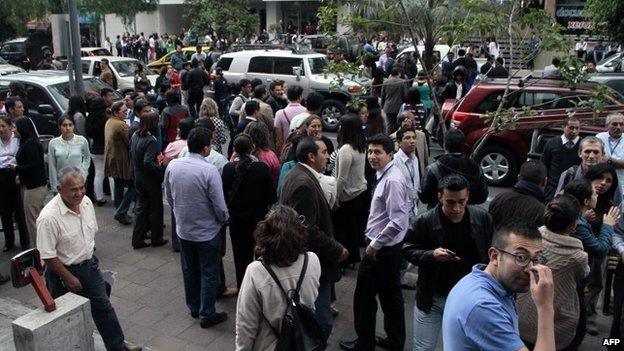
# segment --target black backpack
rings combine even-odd
[[[327,345],[320,325],[313,310],[299,302],[299,291],[306,272],[308,261],[308,256],[306,252],[302,269],[295,289],[285,291],[276,275],[269,265],[260,259],[265,268],[274,280],[282,292],[287,302],[286,310],[282,319],[280,334],[264,316],[265,320],[269,325],[278,339],[275,349],[275,351],[311,351],[324,350]]]

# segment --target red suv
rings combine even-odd
[[[584,83],[574,90],[566,87],[564,81],[551,79],[513,79],[507,101],[503,108],[522,108],[529,105],[536,114],[532,116],[519,117],[514,129],[504,130],[491,135],[475,159],[481,166],[489,184],[495,186],[504,186],[512,184],[517,180],[520,164],[526,160],[531,146],[533,132],[536,128],[547,135],[561,134],[563,121],[568,115],[568,111],[575,103],[589,98],[596,83]],[[489,123],[485,113],[497,110],[507,83],[507,79],[489,79],[474,86],[461,101],[447,100],[442,107],[443,115],[450,120],[451,126],[462,130],[466,136],[465,148],[467,153],[471,153],[487,130]],[[624,103],[616,92],[609,99],[608,105],[596,119],[589,108],[578,108],[575,115],[581,122],[581,135],[594,134],[604,130],[604,118],[613,111],[624,112]]]

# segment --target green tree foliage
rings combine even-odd
[[[3,1],[2,6],[0,6],[0,42],[3,42],[9,39],[26,34],[26,22],[30,19],[43,19],[50,9],[50,0],[28,0],[26,1]]]
[[[187,9],[186,18],[190,21],[192,30],[200,34],[207,33],[210,28],[214,29],[220,36],[224,36],[232,42],[235,38],[246,38],[258,32],[259,28],[259,18],[257,14],[251,12],[247,6],[248,0],[230,0],[226,1],[206,0],[186,0],[185,3]]]
[[[586,16],[592,21],[596,23],[595,32],[598,34],[604,35],[611,39],[620,43],[624,42],[624,1],[620,0],[588,0],[585,5],[584,11]]]

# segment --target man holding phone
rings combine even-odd
[[[468,205],[469,187],[468,181],[461,175],[453,174],[442,178],[438,184],[438,205],[424,213],[418,215],[407,233],[402,251],[407,261],[419,267],[414,318],[413,351],[435,350],[437,343],[447,296],[455,284],[472,270],[473,265],[488,262],[488,251],[492,239],[493,227],[490,215],[480,207]]]

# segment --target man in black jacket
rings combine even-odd
[[[489,212],[492,217],[494,226],[498,227],[499,225],[517,221],[522,221],[528,223],[534,223],[536,228],[543,225],[543,218],[545,206],[544,203],[545,199],[544,190],[547,181],[546,172],[546,168],[540,161],[527,161],[520,168],[519,180],[512,189],[498,194],[491,202],[489,208]]]
[[[278,111],[286,107],[289,103],[285,96],[285,82],[281,80],[274,80],[269,86],[270,94],[266,101],[271,107],[274,114]]]
[[[197,120],[200,106],[203,100],[204,95],[203,91],[203,87],[211,82],[210,81],[208,75],[201,64],[195,58],[191,64],[193,68],[186,76],[188,91],[188,102],[189,110],[193,118]]]
[[[449,129],[444,136],[444,146],[445,154],[437,157],[436,161],[427,167],[422,178],[421,187],[420,199],[423,203],[428,204],[429,209],[433,208],[438,202],[438,182],[444,177],[450,174],[459,174],[466,178],[469,184],[470,195],[469,204],[480,204],[486,201],[488,196],[489,191],[482,171],[478,164],[462,153],[465,139],[464,133],[457,129]]]
[[[570,117],[565,120],[563,134],[559,137],[555,137],[548,140],[542,152],[541,159],[548,171],[548,183],[545,190],[545,197],[546,201],[550,200],[554,197],[561,174],[566,170],[571,167],[579,164],[581,160],[578,154],[580,142],[579,134],[580,128],[580,121],[574,117]]]
[[[321,140],[316,141],[313,137],[309,136],[302,139],[297,146],[296,153],[298,164],[286,175],[279,202],[296,210],[303,218],[308,231],[308,249],[318,255],[321,265],[321,273],[318,298],[315,303],[316,315],[327,339],[331,333],[333,322],[330,306],[331,300],[331,285],[341,279],[340,262],[347,258],[349,251],[334,239],[331,215],[331,211],[318,179],[325,170],[329,157],[325,143]]]
[[[480,207],[467,205],[469,198],[468,182],[463,176],[454,174],[445,177],[439,182],[438,205],[434,208],[417,216],[412,226],[407,232],[402,251],[406,260],[419,267],[414,317],[413,350],[435,350],[439,332],[441,328],[443,312],[446,298],[452,287],[478,263],[485,263],[489,262],[488,253],[493,233],[493,228],[490,215]]]

